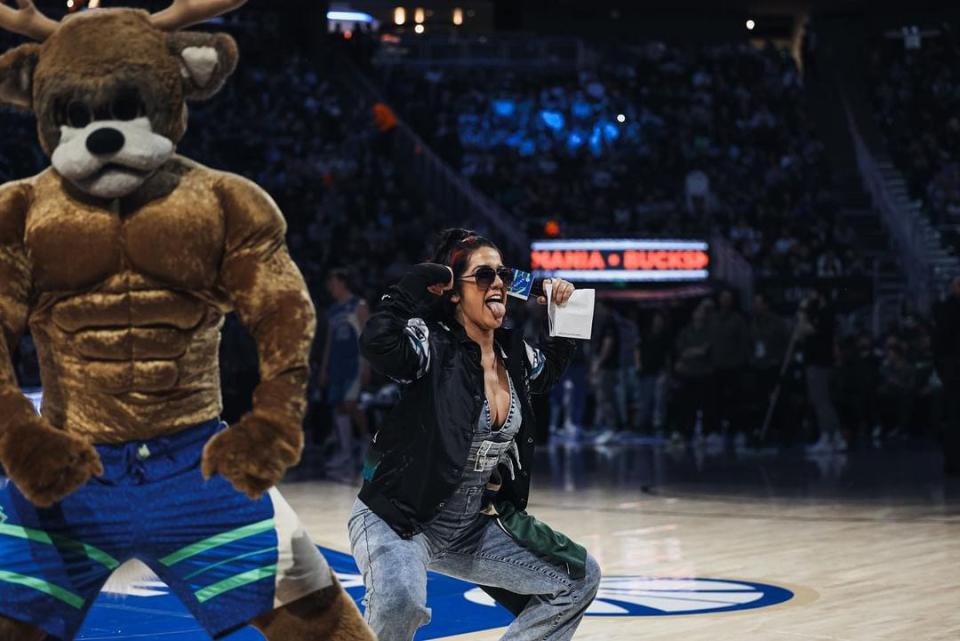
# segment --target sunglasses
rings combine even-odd
[[[514,269],[506,267],[502,267],[495,269],[489,266],[481,266],[476,269],[472,275],[461,277],[460,280],[468,280],[473,279],[481,290],[487,290],[492,286],[498,275],[506,287],[510,287],[514,279]]]

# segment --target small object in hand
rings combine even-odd
[[[516,269],[513,269],[512,281],[507,292],[508,296],[512,296],[523,300],[527,300],[531,294],[534,285],[533,274]]]

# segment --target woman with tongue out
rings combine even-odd
[[[502,326],[506,313],[506,294],[514,273],[503,265],[502,254],[491,241],[469,230],[453,229],[442,233],[432,262],[417,265],[387,291],[361,335],[361,350],[371,366],[403,385],[401,399],[374,437],[364,465],[364,483],[349,521],[351,546],[365,583],[365,617],[381,641],[410,641],[418,628],[430,621],[426,590],[428,569],[476,583],[517,616],[502,638],[509,641],[570,640],[597,590],[601,573],[595,560],[580,546],[526,514],[536,428],[529,395],[547,393],[561,377],[576,347],[572,340],[546,337],[536,346]],[[575,289],[571,283],[554,278],[552,292],[556,304],[564,305]]]

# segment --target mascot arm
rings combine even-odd
[[[208,476],[219,473],[232,482],[237,489],[254,498],[280,481],[287,468],[298,462],[303,444],[302,422],[305,414],[309,353],[316,326],[315,312],[303,277],[289,255],[285,243],[286,224],[275,202],[255,184],[240,177],[224,174],[218,189],[226,225],[226,248],[220,271],[220,285],[231,301],[240,319],[255,339],[259,356],[260,382],[254,392],[252,410],[230,429],[220,433],[207,446],[204,457],[204,473]]]
[[[103,471],[96,451],[88,442],[53,427],[36,413],[32,404],[20,391],[12,363],[12,356],[16,344],[26,327],[32,285],[30,264],[23,244],[24,224],[30,198],[29,189],[25,184],[0,185],[0,462],[8,475],[28,499],[38,506],[48,507],[87,482],[91,475],[101,475]]]
[[[31,282],[29,263],[22,243],[24,218],[28,204],[26,189],[16,185],[5,185],[0,190],[0,330],[0,421],[0,440],[12,424],[28,421],[36,414],[30,401],[20,392],[12,363],[12,355],[19,339],[26,328]]]

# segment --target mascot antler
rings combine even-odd
[[[166,9],[151,16],[151,21],[154,26],[165,31],[172,31],[193,25],[234,10],[244,4],[248,0],[173,0],[171,6]]]
[[[248,0],[173,0],[172,4],[166,9],[150,16],[150,21],[156,27],[165,31],[173,31],[193,25],[234,10],[244,4]],[[4,4],[4,0],[0,0],[0,28],[43,42],[56,31],[60,23],[46,16],[36,8],[33,0],[16,0],[19,9],[14,9]]]
[[[17,0],[18,10],[7,6],[0,0],[0,28],[40,41],[44,41],[57,30],[59,23],[47,17],[36,8],[32,0]]]

